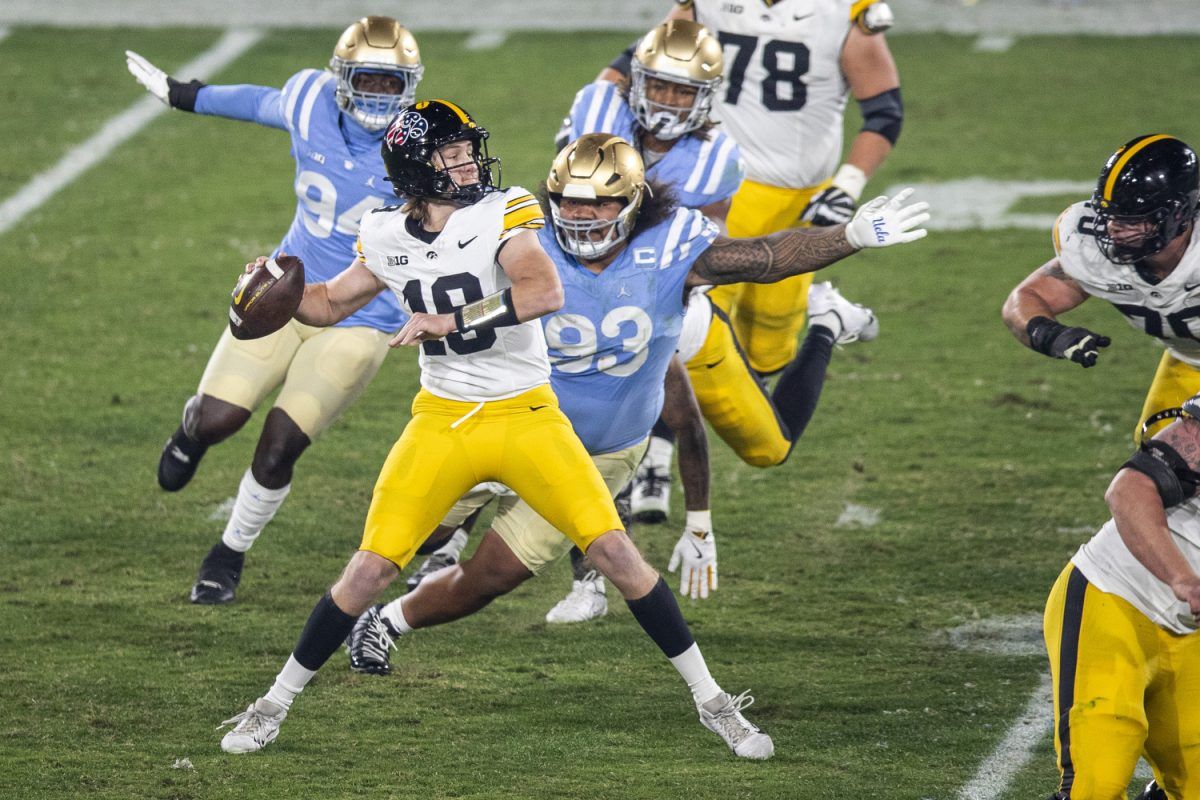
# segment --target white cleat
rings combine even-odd
[[[603,617],[607,612],[607,603],[604,578],[593,570],[587,573],[582,580],[574,580],[572,589],[565,598],[557,603],[546,615],[546,621],[550,623],[567,623],[582,622]]]
[[[261,697],[249,706],[245,711],[221,723],[218,729],[227,725],[236,725],[222,738],[221,747],[223,751],[233,754],[239,754],[259,751],[276,739],[281,724],[287,715],[287,711]]]
[[[707,728],[720,736],[738,757],[762,760],[770,758],[775,752],[772,739],[744,717],[741,711],[753,704],[754,700],[746,691],[734,698],[723,692],[714,698],[697,707],[701,723]]]
[[[846,344],[858,341],[870,341],[875,339],[879,332],[878,320],[870,309],[845,299],[828,281],[811,284],[808,296],[808,326],[819,325],[829,328],[834,334],[836,344]]]
[[[671,475],[669,466],[664,468],[642,466],[638,469],[634,479],[630,502],[633,518],[638,521],[650,524],[658,524],[666,521],[669,511]]]

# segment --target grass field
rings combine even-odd
[[[566,587],[565,564],[473,618],[403,640],[391,678],[353,676],[339,653],[298,701],[277,743],[257,757],[222,755],[214,726],[266,689],[314,603],[357,544],[372,481],[416,391],[415,353],[394,352],[367,393],[300,463],[290,499],[250,555],[236,605],[196,608],[185,599],[198,562],[224,524],[209,517],[233,491],[252,454],[258,422],[209,454],[195,482],[177,496],[158,490],[153,468],[223,326],[229,287],[246,257],[272,249],[293,215],[292,167],[283,133],[175,112],[160,119],[0,239],[0,576],[0,796],[15,798],[819,798],[955,798],[1019,713],[1045,668],[1045,656],[997,655],[947,646],[941,632],[967,622],[1039,614],[1048,588],[1070,554],[1107,517],[1101,493],[1122,460],[1160,349],[1096,301],[1071,317],[1115,339],[1094,371],[1049,361],[1016,345],[997,316],[1008,289],[1051,254],[1049,231],[936,233],[920,245],[856,257],[828,271],[847,296],[873,306],[883,322],[879,341],[836,352],[819,413],[787,466],[767,472],[743,466],[714,438],[714,511],[721,542],[721,589],[709,602],[683,606],[719,682],[756,695],[752,715],[776,740],[777,756],[768,763],[739,763],[696,721],[685,690],[619,601],[599,625],[551,629],[541,618]],[[903,141],[872,187],[963,178],[1090,180],[1111,149],[1137,134],[1161,129],[1199,140],[1188,82],[1163,80],[1162,66],[1194,60],[1196,39],[1032,38],[1003,53],[974,53],[970,38],[895,35],[891,42],[904,78],[907,119]],[[215,42],[218,30],[21,30],[0,43],[0,200],[10,195],[144,93],[125,72],[121,51],[130,46],[170,70]],[[552,136],[574,93],[629,37],[514,35],[501,51],[465,51],[461,35],[422,34],[427,94],[452,97],[485,122],[508,183],[536,186],[549,164]],[[216,80],[280,85],[294,70],[326,61],[336,31],[275,31]],[[1050,795],[1057,778],[1048,739],[1003,795],[1008,800]],[[652,562],[663,567],[683,520],[635,531]],[[875,527],[834,527],[848,502],[881,510]]]

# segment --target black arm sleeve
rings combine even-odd
[[[1191,469],[1174,448],[1164,442],[1157,440],[1151,440],[1144,443],[1121,467],[1135,470],[1149,477],[1154,483],[1165,508],[1173,507],[1194,495],[1200,482],[1200,475]]]
[[[863,118],[862,130],[875,132],[883,136],[894,146],[897,142],[902,128],[903,118],[903,104],[900,89],[897,87],[871,97],[860,100],[859,105]]]
[[[184,83],[168,77],[168,99],[171,107],[190,112],[194,112],[198,91],[206,85],[197,79]]]

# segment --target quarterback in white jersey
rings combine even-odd
[[[1200,245],[1197,241],[1196,223],[1200,176],[1196,153],[1179,139],[1161,133],[1136,137],[1111,155],[1104,165],[1092,200],[1072,205],[1059,217],[1053,232],[1056,256],[1014,288],[1003,309],[1003,318],[1018,340],[1036,351],[1052,357],[1072,360],[1086,368],[1094,365],[1110,338],[1080,327],[1067,327],[1056,319],[1093,296],[1110,302],[1134,327],[1164,342],[1165,351],[1143,407],[1134,438],[1141,439],[1143,425],[1160,411],[1176,407],[1200,390]]]
[[[1045,639],[1053,676],[1056,751],[1061,779],[1056,798],[1124,798],[1138,760],[1144,756],[1154,770],[1155,781],[1138,799],[1179,800],[1200,796],[1200,703],[1200,535],[1200,419],[1200,395],[1171,410],[1175,422],[1142,445],[1115,476],[1105,496],[1113,517],[1075,554],[1053,587],[1045,608]]]
[[[524,189],[514,187],[485,195],[483,199],[454,213],[436,236],[430,236],[414,218],[397,205],[377,209],[364,217],[358,245],[360,262],[389,287],[410,312],[452,313],[456,308],[511,288],[512,283],[497,259],[504,245],[543,216],[537,200]],[[451,332],[443,340],[424,342],[420,358],[422,386],[441,398],[478,402],[505,399],[548,382],[550,370],[541,324],[532,318],[516,325],[466,333]]]

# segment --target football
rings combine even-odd
[[[229,314],[230,329],[234,337],[243,340],[261,338],[279,330],[292,318],[302,299],[305,284],[304,267],[300,258],[294,256],[280,255],[240,277],[233,290]]]

